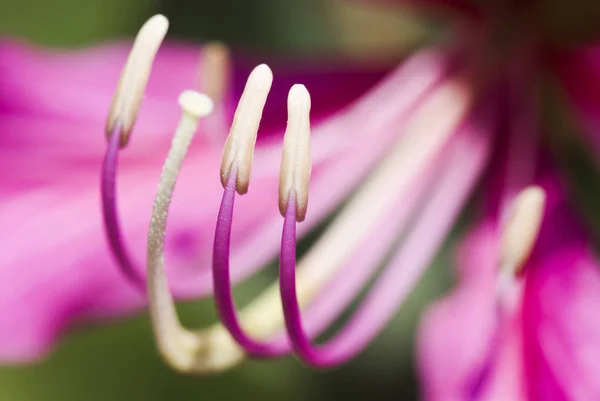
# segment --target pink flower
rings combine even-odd
[[[473,230],[462,243],[457,259],[459,286],[453,293],[433,306],[425,317],[420,330],[418,353],[423,380],[423,392],[426,400],[572,400],[590,400],[598,398],[600,391],[596,376],[600,361],[600,329],[591,315],[600,301],[600,272],[587,234],[571,209],[555,170],[546,165],[542,167],[536,181],[545,191],[547,198],[543,224],[535,247],[521,274],[508,280],[498,268],[499,248],[499,222],[495,190],[490,194],[491,214]]]
[[[501,3],[508,9],[463,7],[459,1],[444,2],[458,19],[451,42],[415,53],[374,87],[348,105],[351,95],[334,102],[331,91],[302,78],[313,95],[302,85],[291,86],[288,99],[288,123],[281,157],[280,135],[267,133],[254,145],[261,113],[265,118],[260,129],[280,128],[269,119],[280,114],[262,110],[274,76],[265,64],[251,71],[223,155],[213,146],[229,123],[232,97],[225,89],[230,82],[219,75],[228,64],[214,63],[215,53],[203,54],[204,69],[190,68],[186,78],[182,53],[156,59],[139,116],[135,112],[154,53],[167,29],[163,17],[155,17],[142,29],[109,114],[107,151],[103,169],[103,208],[110,246],[131,286],[124,286],[98,242],[99,228],[88,219],[99,207],[78,200],[83,187],[98,195],[79,164],[68,179],[46,167],[42,178],[18,177],[15,188],[30,180],[33,187],[23,188],[27,201],[46,187],[50,193],[26,210],[21,202],[13,208],[22,216],[37,212],[41,221],[28,227],[27,234],[40,232],[49,246],[33,254],[44,262],[51,254],[61,268],[74,272],[66,283],[54,271],[44,283],[37,275],[23,275],[21,286],[9,292],[9,306],[26,299],[32,318],[21,327],[30,337],[13,334],[0,341],[0,355],[14,360],[33,356],[45,349],[71,320],[126,311],[141,305],[144,279],[158,348],[169,364],[182,371],[200,373],[228,368],[246,356],[271,357],[293,352],[312,367],[340,365],[364,349],[392,317],[437,252],[488,167],[506,159],[498,208],[501,224],[524,192],[534,189],[544,199],[544,189],[534,188],[540,144],[537,125],[536,77],[543,67],[559,67],[573,56],[566,53],[547,58],[546,43],[540,32],[531,32],[526,6]],[[251,274],[276,254],[281,237],[279,286],[271,287],[237,315],[230,286]],[[195,332],[182,328],[175,313],[172,296],[207,295],[213,289],[221,324]],[[526,215],[542,214],[543,200],[515,220],[518,227],[529,227],[524,241],[508,229],[505,249],[488,255],[486,262],[511,261],[507,282],[512,283],[516,268],[524,264],[537,236],[537,222]],[[393,256],[349,324],[329,343],[317,347],[310,342],[338,316],[363,287],[389,252]],[[173,97],[200,75],[200,87],[217,100],[212,117],[206,118],[212,104],[204,95],[186,91],[179,100],[184,111],[164,165],[152,212],[148,198],[160,174],[150,160],[165,144],[165,133],[176,126]],[[22,101],[29,115],[47,114],[64,123],[64,110],[79,109],[69,120],[70,127],[80,124],[93,100],[44,101],[50,87]],[[296,224],[302,235],[333,211],[352,190],[356,191],[318,240],[296,265]],[[15,266],[5,285],[19,282],[18,272],[31,270],[30,254],[16,248],[28,242],[22,236],[14,238],[14,257],[4,266]],[[114,186],[117,156],[122,153],[118,187],[120,213],[116,213]],[[54,167],[80,154],[82,145],[51,160]],[[0,328],[22,323],[19,313],[3,315]],[[64,297],[64,304],[53,302],[50,312],[43,296],[51,291]],[[220,194],[216,176],[224,187],[216,227],[212,226]],[[490,326],[479,314],[473,323],[481,332]],[[147,236],[147,279],[142,271],[144,244]],[[57,198],[55,214],[41,208]],[[567,81],[566,90],[578,100],[581,96]],[[496,341],[489,329],[480,342]],[[198,123],[201,127],[198,140],[190,146]],[[356,88],[357,82],[345,81],[342,89]],[[425,379],[435,367],[425,364]],[[100,125],[88,123],[90,131],[97,132]],[[66,192],[74,205],[64,205]],[[440,390],[454,382],[440,381]],[[191,157],[180,172],[186,153]],[[47,166],[46,159],[31,160]],[[546,193],[551,206],[554,194]],[[395,250],[398,236],[404,240]],[[316,123],[310,128],[309,113]],[[177,192],[171,203],[176,180]]]
[[[105,239],[99,191],[100,172],[106,146],[103,130],[114,89],[131,44],[110,44],[84,51],[51,51],[34,48],[18,42],[5,40],[0,43],[0,103],[1,161],[6,172],[0,187],[3,195],[0,210],[3,223],[0,231],[3,247],[0,280],[0,360],[12,362],[31,360],[44,354],[67,329],[77,322],[131,313],[145,304],[144,297],[119,271]],[[199,47],[168,43],[158,51],[130,146],[120,154],[118,203],[122,219],[123,236],[133,259],[143,275],[146,235],[161,165],[180,114],[176,99],[182,89],[202,87],[203,68],[209,68],[206,53],[223,51],[213,46]],[[277,172],[270,163],[279,159],[278,133],[285,121],[281,108],[290,81],[302,80],[323,94],[313,109],[320,121],[346,105],[381,78],[385,69],[376,65],[348,65],[341,69],[307,63],[276,62],[282,74],[271,95],[280,102],[268,107],[263,118],[264,133],[259,141],[252,191],[247,202],[241,202],[234,232],[233,257],[238,262],[238,281],[274,257],[277,245],[273,225],[277,223],[277,210],[263,200],[263,193],[277,193]],[[210,262],[215,213],[220,195],[218,174],[222,145],[230,117],[229,103],[236,97],[253,63],[234,55],[226,78],[222,114],[216,114],[203,128],[190,152],[194,155],[183,172],[172,212],[167,247],[169,258],[177,268],[168,273],[178,297],[187,298],[211,292]],[[313,225],[334,208],[360,177],[351,177],[345,190],[323,201],[323,211],[312,219]],[[273,238],[269,246],[256,248],[265,233]]]

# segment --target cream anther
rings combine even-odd
[[[500,266],[504,272],[513,275],[520,273],[535,244],[541,226],[545,203],[545,192],[539,187],[533,186],[525,189],[517,195],[512,206],[511,213],[504,226],[501,237],[500,260]]]
[[[281,213],[284,217],[291,192],[295,196],[296,208],[296,219],[299,223],[305,219],[308,201],[308,189],[311,170],[310,147],[310,116],[311,100],[309,92],[304,85],[294,85],[289,92],[288,101],[288,121],[284,139],[279,186],[279,207]]]
[[[258,66],[251,72],[235,113],[232,126],[224,148],[221,169],[221,182],[225,187],[234,162],[236,166],[236,189],[239,194],[244,194],[248,190],[255,143],[262,114],[273,79],[271,69],[267,65],[263,64]]]
[[[118,126],[121,137],[121,146],[126,146],[131,132],[136,120],[138,112],[145,90],[155,56],[166,34],[168,27],[168,20],[160,14],[152,17],[144,24],[137,35],[128,58],[122,72],[108,115],[106,129],[108,138]]]

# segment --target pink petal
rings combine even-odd
[[[524,294],[522,306],[500,329],[494,324],[494,287],[496,251],[495,222],[484,223],[463,244],[459,256],[462,266],[460,285],[451,296],[442,301],[427,314],[420,332],[419,353],[424,383],[424,391],[430,400],[465,399],[474,372],[485,366],[486,380],[476,399],[486,400],[507,399],[541,399],[546,400],[597,399],[600,395],[600,387],[596,379],[600,358],[600,327],[593,315],[594,303],[600,302],[600,275],[597,264],[591,255],[585,233],[568,204],[560,180],[544,160],[543,171],[536,182],[544,188],[547,194],[547,203],[544,221],[536,247],[526,267]]]
[[[560,54],[556,61],[556,68],[567,95],[574,107],[577,115],[584,127],[586,138],[595,153],[596,157],[600,159],[600,46],[579,49]]]
[[[596,377],[600,368],[600,325],[595,313],[600,302],[600,266],[591,251],[590,243],[576,216],[566,203],[565,195],[557,178],[549,174],[545,186],[550,194],[547,215],[532,263],[528,267],[524,305],[524,323],[526,362],[529,396],[533,399],[556,400],[591,400],[600,398],[600,383]]]
[[[456,400],[465,399],[468,389],[468,378],[473,377],[476,367],[484,364],[488,350],[488,340],[491,336],[495,327],[495,299],[488,294],[494,290],[495,279],[495,260],[494,256],[497,252],[495,228],[493,224],[487,223],[472,231],[462,243],[459,252],[459,262],[465,262],[464,271],[478,271],[477,275],[463,279],[460,286],[454,293],[438,302],[426,313],[419,328],[418,343],[418,354],[419,366],[423,382],[423,390],[426,400]]]

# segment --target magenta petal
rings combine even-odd
[[[568,97],[571,101],[575,109],[577,115],[581,121],[588,141],[595,153],[597,158],[600,160],[600,46],[575,50],[570,52],[561,54],[557,60],[556,65],[559,76],[562,81]]]
[[[530,399],[559,400],[591,400],[600,399],[600,383],[597,378],[600,367],[600,322],[595,315],[600,303],[600,266],[592,253],[584,232],[578,224],[577,217],[566,205],[564,194],[555,178],[550,176],[545,187],[550,193],[546,219],[532,263],[528,267],[524,304],[524,327],[528,388]]]

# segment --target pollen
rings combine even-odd
[[[166,34],[169,23],[165,16],[159,14],[152,17],[142,26],[135,40],[122,72],[121,77],[114,95],[107,119],[106,132],[108,139],[115,133],[120,135],[120,142],[121,148],[127,144],[131,131],[135,123],[139,109],[145,90],[155,56]]]
[[[246,193],[248,189],[255,145],[259,126],[266,100],[272,84],[273,76],[269,67],[262,63],[251,72],[235,113],[232,126],[224,148],[220,172],[222,185],[226,187],[234,163],[236,168],[236,191],[241,195]]]

